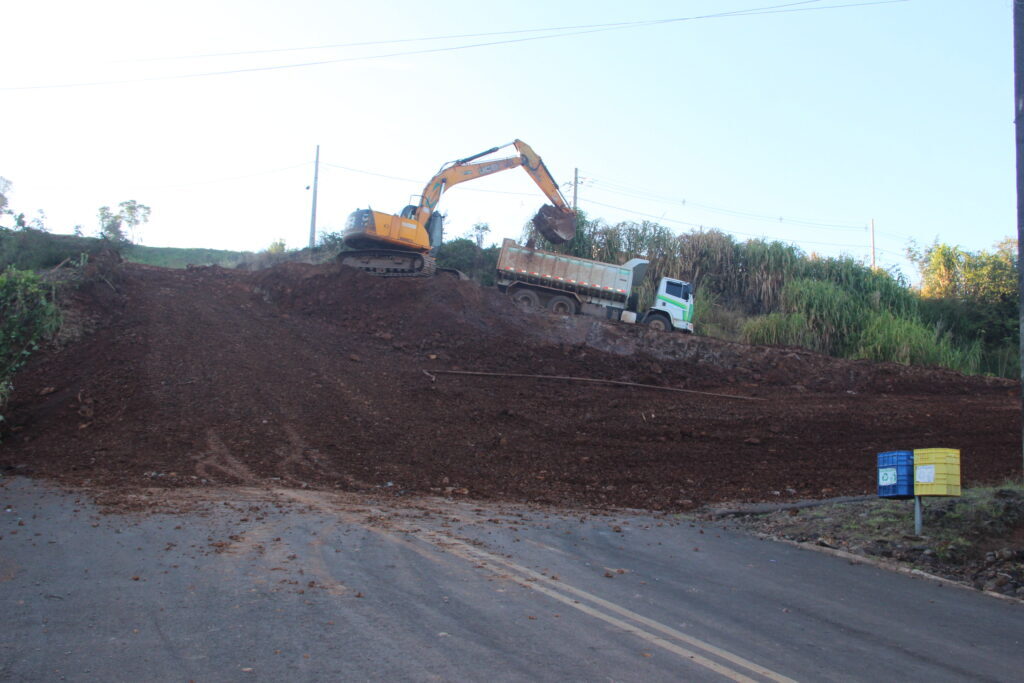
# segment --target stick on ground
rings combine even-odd
[[[502,373],[450,370],[433,370],[437,374],[448,374],[477,376],[538,379],[607,384],[666,391],[694,394],[740,400],[763,401],[763,398],[707,392],[670,387],[613,380],[564,376],[508,373]]]

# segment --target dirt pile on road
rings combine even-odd
[[[935,370],[837,360],[800,350],[751,347],[578,317],[563,318],[519,310],[497,291],[442,276],[431,279],[381,279],[335,265],[287,264],[253,274],[206,267],[181,272],[125,263],[116,281],[95,283],[79,291],[75,309],[94,323],[79,340],[37,358],[17,378],[0,466],[80,484],[117,487],[253,484],[455,495],[561,504],[681,509],[721,500],[766,500],[870,491],[874,484],[874,452],[932,446],[962,448],[966,481],[993,481],[1019,469],[1019,425],[1015,383]],[[554,380],[441,374],[444,369],[599,378],[706,392],[684,393]]]

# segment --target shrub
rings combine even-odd
[[[0,408],[4,407],[13,387],[12,378],[39,344],[54,334],[60,326],[61,316],[55,303],[52,289],[43,284],[33,273],[8,267],[0,276]]]
[[[116,246],[109,240],[68,235],[56,235],[33,229],[11,230],[0,228],[0,270],[11,266],[24,270],[37,270],[54,267],[67,259],[78,260],[81,254],[92,256]]]

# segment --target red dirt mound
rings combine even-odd
[[[35,359],[16,379],[0,466],[76,484],[110,487],[264,484],[461,495],[562,504],[677,509],[708,502],[864,493],[874,490],[874,453],[897,448],[959,447],[967,482],[993,481],[1019,472],[1020,434],[1016,383],[926,369],[837,360],[800,350],[753,347],[581,318],[563,318],[521,311],[494,290],[442,276],[431,279],[380,279],[338,266],[287,264],[252,274],[207,267],[180,272],[125,263],[118,279],[82,287],[75,302],[78,318],[93,321],[81,339]],[[552,380],[441,374],[451,369],[598,378],[704,391],[717,396]]]

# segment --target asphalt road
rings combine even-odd
[[[709,680],[1020,680],[1024,665],[1024,606],[731,531],[721,525],[694,525],[677,517],[607,516],[437,501],[390,502],[305,491],[234,490],[139,501],[158,505],[146,514],[105,514],[84,495],[65,493],[26,479],[0,479],[0,680],[206,681],[401,680],[603,680],[614,681]],[[191,511],[170,515],[163,510],[183,507]]]

